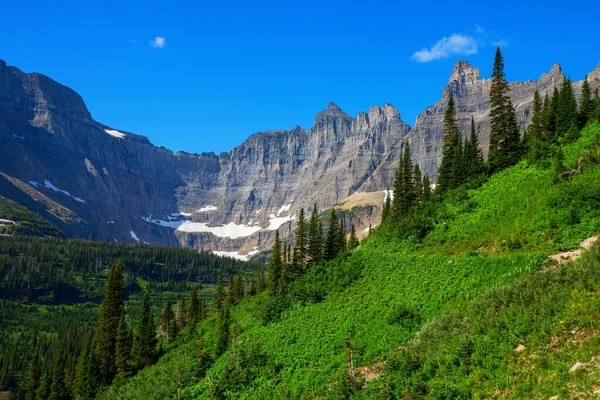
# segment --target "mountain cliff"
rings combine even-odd
[[[489,100],[490,80],[481,79],[479,71],[463,60],[456,64],[440,100],[420,114],[413,128],[403,122],[398,111],[392,105],[374,106],[352,118],[333,103],[317,114],[312,127],[255,133],[229,153],[176,154],[164,148],[154,147],[146,137],[115,129],[94,120],[81,97],[72,90],[41,74],[24,73],[0,60],[0,194],[39,213],[62,230],[66,236],[108,241],[131,241],[183,246],[241,257],[269,248],[276,229],[287,237],[300,207],[310,207],[314,202],[322,209],[338,204],[359,204],[345,200],[357,192],[380,192],[392,183],[399,151],[408,139],[411,143],[414,161],[435,180],[441,155],[442,121],[449,94],[455,98],[462,131],[465,135],[472,115],[475,119],[484,154],[489,140]],[[533,93],[536,88],[543,94],[562,84],[564,76],[559,65],[555,66],[537,81],[512,82],[510,92],[522,128],[529,122]],[[359,229],[378,222],[379,208],[355,215]],[[589,76],[592,88],[600,87],[600,64]],[[379,207],[372,199],[383,200],[380,194],[363,204]],[[575,82],[575,90],[580,91],[581,82]]]

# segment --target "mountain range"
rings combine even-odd
[[[379,222],[386,186],[391,186],[400,151],[406,143],[410,143],[414,160],[434,182],[441,157],[443,115],[450,95],[455,99],[462,135],[467,134],[472,116],[475,121],[482,151],[486,156],[489,139],[489,95],[491,80],[481,79],[480,72],[465,61],[457,62],[439,100],[420,114],[413,128],[402,120],[399,111],[390,105],[375,106],[353,118],[333,103],[317,114],[311,129],[295,128],[255,133],[227,154],[174,152],[162,147],[155,147],[146,137],[108,126],[94,120],[81,97],[76,92],[39,73],[25,73],[0,60],[0,196],[13,200],[38,213],[59,228],[65,236],[105,241],[176,245],[242,258],[247,258],[270,247],[276,230],[284,237],[290,237],[300,208],[311,208],[314,203],[321,210],[334,206],[346,210],[347,228],[353,222],[361,233]],[[554,87],[560,87],[565,77],[559,65],[555,65],[536,81],[510,82],[510,94],[522,129],[530,121],[534,90],[551,95]],[[600,63],[587,76],[593,90],[600,87],[600,67]],[[580,94],[582,81],[573,83],[576,94]]]

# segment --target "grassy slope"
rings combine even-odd
[[[522,163],[495,175],[482,187],[450,197],[436,216],[435,227],[420,245],[411,240],[401,241],[391,232],[378,231],[341,264],[327,266],[332,272],[326,279],[343,283],[329,285],[329,293],[321,302],[297,300],[314,298],[307,289],[328,285],[319,281],[323,276],[316,270],[295,284],[296,302],[277,322],[263,326],[259,311],[267,300],[264,294],[243,303],[233,309],[233,319],[243,332],[235,343],[253,355],[253,362],[244,368],[244,385],[230,387],[229,397],[268,398],[338,398],[342,380],[346,373],[346,342],[352,326],[357,331],[353,344],[356,365],[366,365],[388,359],[383,376],[369,383],[359,395],[367,397],[408,394],[438,397],[472,396],[499,397],[504,394],[518,397],[524,392],[533,397],[552,391],[516,381],[522,364],[515,360],[513,334],[522,342],[533,341],[532,353],[553,330],[531,316],[547,314],[554,324],[557,315],[577,316],[572,307],[583,307],[584,299],[596,299],[595,263],[589,268],[590,282],[583,292],[573,295],[571,304],[565,298],[578,274],[555,282],[556,293],[544,288],[546,283],[536,281],[531,273],[546,264],[547,256],[561,249],[576,247],[578,242],[600,230],[600,167],[587,163],[584,173],[554,184],[552,168]],[[109,392],[109,398],[160,398],[175,393],[178,380],[173,379],[178,364],[194,365],[194,341],[172,349],[169,355],[120,387]],[[427,351],[452,360],[448,354],[457,353],[450,365],[461,365],[461,354],[473,354],[472,345],[481,350],[478,370],[443,369],[443,362],[414,362],[402,356],[404,346],[415,346],[414,336],[430,338],[423,353],[434,359]],[[195,383],[190,373],[182,373],[181,385],[195,398],[208,398],[212,387],[231,365],[232,357],[227,353],[218,359],[202,382]],[[530,293],[531,299],[521,299],[523,305],[511,313],[505,312],[504,326],[487,330],[490,302],[518,300],[520,293]],[[564,151],[567,167],[573,167],[582,150],[597,146],[600,126],[596,124],[585,129],[581,140]],[[483,315],[465,343],[463,326],[456,327],[456,317],[466,312],[471,319]],[[208,319],[200,327],[210,346],[214,345],[215,319]],[[532,362],[550,380],[554,365]],[[597,328],[598,318],[581,326],[590,331]],[[508,367],[515,371],[512,378],[498,369]],[[513,323],[522,325],[518,336],[510,329]],[[517,282],[506,289],[490,289],[513,281]],[[559,307],[549,311],[539,310],[540,304]],[[581,314],[589,319],[591,310],[584,309]],[[574,353],[564,356],[564,364],[573,357]],[[551,276],[570,267],[565,267],[546,275]],[[356,279],[344,281],[344,277],[353,275]],[[445,341],[455,344],[444,348]],[[565,382],[561,363],[561,381]],[[581,357],[590,355],[582,350]]]
[[[14,222],[14,224],[8,223],[0,224],[0,234],[5,235],[21,235],[47,237],[47,236],[56,237],[61,237],[62,235],[58,229],[36,214],[28,210],[28,209],[0,196],[0,218]]]

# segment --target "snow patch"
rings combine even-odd
[[[72,198],[76,201],[83,203],[85,203],[86,202],[82,199],[78,197],[72,195],[67,191],[58,188],[52,184],[49,180],[45,180],[43,185],[37,182],[33,181],[29,181],[29,183],[33,186],[37,188],[39,186],[54,190],[55,192],[59,192],[64,194]]]
[[[385,194],[384,201],[387,201],[388,195],[390,198],[390,200],[393,200],[393,190],[389,189],[391,190],[383,190],[384,196]]]
[[[199,208],[201,209],[196,210],[196,212],[202,212],[213,211],[219,209],[215,206],[209,205],[210,206],[206,206]]]
[[[107,221],[108,224],[114,224],[115,222],[111,220],[112,221]]]
[[[16,139],[26,140],[25,137],[18,135],[17,134],[13,132],[13,134],[12,132],[13,137],[18,138]]]
[[[276,230],[282,225],[287,222],[291,221],[295,219],[295,216],[279,217],[275,217],[272,213],[270,216],[269,222],[269,226],[265,229],[270,230]]]
[[[245,255],[240,254],[239,252],[233,251],[212,251],[211,253],[221,257],[227,257],[243,261],[248,261],[250,258],[259,253],[258,247],[256,247],[251,251],[249,252]]]
[[[177,221],[168,221],[156,219],[149,217],[142,217],[143,220],[150,223],[184,232],[193,233],[211,233],[219,237],[225,237],[233,239],[250,236],[262,229],[259,227],[253,227],[245,225],[238,225],[232,222],[226,225],[216,226],[209,226],[205,223],[179,220]]]
[[[106,129],[104,129],[106,133],[113,137],[122,139],[123,138],[126,136],[125,134],[116,130]]]
[[[373,224],[370,228],[368,227],[363,230],[364,233],[368,233],[370,229],[374,229],[377,225],[376,223],[374,226]]]
[[[15,221],[10,220],[6,219],[0,219],[0,225],[5,225],[12,224],[12,225],[16,224]]]
[[[137,236],[134,231],[130,231],[130,236],[139,243],[140,243],[140,239]]]
[[[285,205],[285,204],[281,206],[277,213],[277,217],[279,217],[282,213],[287,212],[289,211],[292,205],[292,202],[289,203],[291,204]]]

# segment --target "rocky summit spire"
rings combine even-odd
[[[480,73],[479,68],[475,68],[471,66],[468,62],[464,60],[459,60],[455,65],[452,73],[449,80],[449,84],[455,81],[462,85],[464,84],[473,83],[480,80]]]

